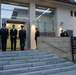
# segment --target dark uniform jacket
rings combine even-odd
[[[63,31],[60,35],[62,38],[64,36],[64,32]]]
[[[8,29],[6,28],[4,29],[3,27],[0,31],[0,37],[3,39],[7,39],[8,37]]]
[[[12,28],[10,31],[10,35],[11,39],[14,38],[16,39],[17,37],[17,29],[13,30]]]
[[[40,36],[40,33],[41,32],[37,31],[35,33],[35,41],[37,38],[38,37]]]
[[[19,33],[19,39],[25,39],[26,37],[26,30],[20,30]]]

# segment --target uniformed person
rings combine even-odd
[[[7,40],[8,36],[8,29],[6,28],[6,24],[4,24],[6,23],[2,24],[2,29],[1,27],[0,33],[2,45],[2,51],[6,51]]]
[[[36,47],[37,49],[37,39],[40,35],[40,33],[38,29],[39,28],[36,28],[35,37]]]
[[[23,50],[24,50],[26,37],[26,30],[24,30],[24,26],[22,24],[21,26],[21,31],[20,29],[19,33],[20,45],[20,49]]]
[[[17,29],[15,29],[15,25],[12,25],[12,29],[10,30],[10,34],[11,46],[11,50],[16,50],[16,45],[17,33]]]

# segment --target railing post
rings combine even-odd
[[[73,45],[73,40],[74,42],[73,38],[75,37],[71,37],[71,43],[72,55],[72,61],[74,61],[74,54]]]

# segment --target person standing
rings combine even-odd
[[[64,37],[64,33],[62,29],[60,35],[62,37]]]
[[[23,50],[24,50],[26,38],[26,30],[24,30],[24,26],[22,24],[21,26],[21,31],[20,29],[19,33],[20,45],[20,49]]]
[[[6,28],[6,24],[4,24],[6,23],[2,24],[2,27],[0,31],[1,40],[2,46],[2,51],[6,51],[7,40],[8,36],[8,29]]]
[[[10,30],[10,34],[11,46],[11,50],[16,50],[16,45],[17,33],[17,29],[15,29],[15,25],[12,25],[12,29]],[[13,48],[13,46],[14,46],[14,47]]]
[[[36,47],[37,49],[37,39],[40,35],[40,31],[39,33],[38,28],[36,28],[35,37]]]
[[[69,37],[68,33],[66,32],[68,31],[64,31],[64,37]]]

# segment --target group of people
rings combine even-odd
[[[7,28],[6,29],[6,24],[4,24],[6,23],[2,24],[2,28],[0,30],[0,34],[2,45],[2,51],[6,51],[7,37],[8,39],[9,33],[9,32]],[[16,30],[15,25],[12,25],[12,29],[10,31],[10,38],[11,46],[11,50],[16,50],[16,46],[17,36],[17,28]],[[19,30],[19,34],[20,44],[20,49],[23,50],[24,50],[26,37],[26,30],[24,30],[24,26],[22,24],[21,26],[21,30]]]
[[[4,24],[6,23],[2,24],[2,28],[0,30],[0,35],[2,46],[2,51],[6,51],[7,37],[8,39],[9,33],[9,32],[7,28],[6,29],[6,24]],[[11,50],[16,50],[16,46],[17,36],[17,28],[16,30],[15,25],[12,25],[12,29],[10,31],[10,38],[11,46]],[[19,30],[19,34],[20,44],[20,49],[23,50],[24,50],[26,38],[26,30],[25,30],[23,25],[21,25],[21,30]],[[37,27],[36,29],[35,36],[36,48],[37,46],[37,39],[40,35],[40,33]],[[68,37],[69,36],[67,32],[68,31],[64,31],[64,33],[62,29],[60,35],[62,37]]]
[[[17,28],[16,30],[14,23],[12,26],[12,30],[11,28],[10,33],[9,35],[9,30],[6,28],[6,24],[4,24],[6,23],[2,24],[2,28],[0,30],[0,35],[2,46],[2,51],[6,51],[6,48],[8,36],[10,35],[11,48],[12,52],[13,50],[17,50],[16,49],[17,35],[18,33],[17,32]],[[21,30],[19,30],[19,36],[18,34],[20,41],[20,49],[23,50],[24,50],[26,38],[26,30],[25,30],[23,25],[21,25]],[[37,27],[36,29],[35,36],[36,48],[37,46],[37,37],[41,36],[40,35],[40,33]]]
[[[68,31],[65,31],[61,30],[60,36],[63,37],[68,37],[69,36],[67,32]]]

